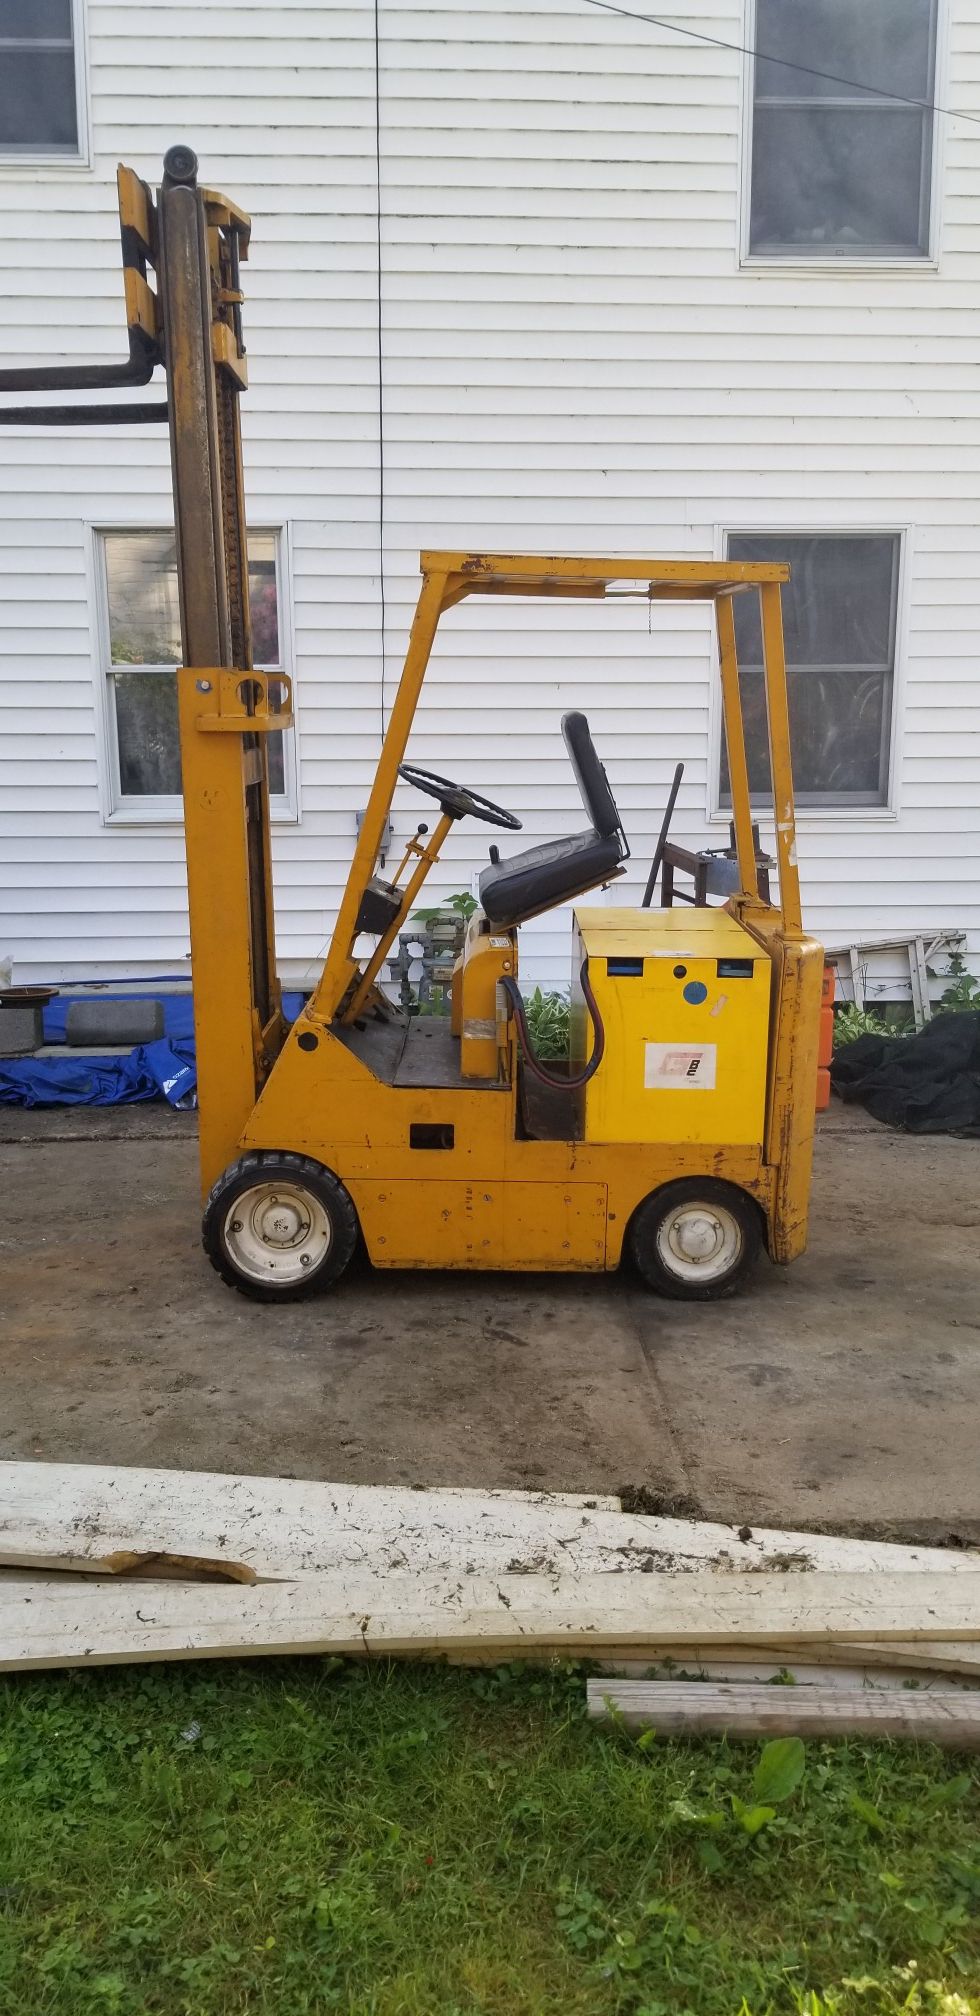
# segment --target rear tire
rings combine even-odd
[[[676,1181],[651,1194],[635,1211],[627,1237],[627,1250],[647,1286],[670,1299],[705,1301],[731,1296],[755,1262],[761,1242],[762,1225],[759,1210],[753,1199],[733,1185],[714,1179],[691,1178]]]
[[[202,1226],[203,1246],[213,1266],[225,1282],[254,1299],[279,1302],[298,1299],[335,1282],[349,1263],[358,1239],[358,1221],[351,1197],[339,1180],[313,1159],[286,1152],[252,1151],[235,1161],[214,1184],[206,1203]]]

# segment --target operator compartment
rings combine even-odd
[[[574,915],[571,1014],[571,1070],[581,1070],[591,1050],[591,1026],[580,979],[584,961],[605,1031],[605,1053],[598,1069],[580,1092],[579,1138],[592,1143],[697,1143],[761,1146],[764,1132],[772,966],[766,950],[724,908],[652,909],[577,908]]]

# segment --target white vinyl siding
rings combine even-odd
[[[740,268],[741,56],[567,0],[466,6],[383,0],[381,76],[386,618],[385,705],[394,697],[425,546],[712,557],[725,531],[904,532],[903,604],[898,616],[893,769],[887,806],[805,808],[798,848],[808,924],[838,941],[929,925],[970,927],[980,968],[980,596],[976,560],[980,449],[980,126],[952,120],[945,134],[941,266]],[[309,978],[330,929],[378,752],[382,703],[378,493],[377,257],[373,5],[302,0],[207,0],[135,10],[123,0],[89,0],[95,170],[86,178],[4,170],[0,249],[0,360],[124,354],[114,175],[119,158],[156,180],[165,147],[179,137],[196,146],[206,185],[225,189],[254,213],[253,253],[243,271],[250,388],[242,401],[249,522],[287,526],[302,816],[274,836],[279,945],[290,978]],[[0,676],[5,707],[0,755],[0,843],[6,863],[0,950],[12,950],[19,978],[184,970],[187,934],[181,831],[174,824],[107,825],[91,526],[164,525],[171,517],[166,431],[8,431],[0,471]],[[699,608],[496,601],[460,605],[441,631],[409,754],[515,809],[528,844],[580,828],[582,813],[558,727],[564,708],[586,710],[625,818],[633,859],[612,900],[640,896],[675,761],[687,765],[673,835],[686,846],[723,845],[728,815],[717,807],[718,727],[710,626]],[[954,9],[944,100],[972,109],[980,86],[980,0]],[[532,981],[568,982],[568,914],[556,914],[522,932],[523,969]],[[465,888],[487,857],[485,832],[458,826],[432,895]],[[676,18],[734,45],[745,40],[741,0]],[[396,848],[426,815],[424,800],[400,786],[394,817]]]

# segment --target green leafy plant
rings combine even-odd
[[[417,910],[411,913],[409,922],[426,924],[437,920],[445,916],[447,912],[451,912],[461,919],[468,921],[478,906],[476,898],[470,892],[458,892],[447,897],[437,906]]]
[[[950,1012],[961,1012],[980,1009],[980,982],[968,971],[961,951],[957,949],[951,953],[945,976],[951,983],[944,991],[935,1009],[935,1013]]]
[[[780,1804],[788,1799],[801,1783],[805,1773],[805,1746],[799,1737],[786,1737],[770,1741],[764,1746],[753,1776],[753,1795],[756,1799]]]
[[[753,1774],[750,1801],[743,1800],[734,1790],[727,1795],[732,1819],[741,1836],[751,1840],[777,1819],[777,1807],[789,1800],[802,1781],[806,1766],[805,1746],[797,1736],[772,1740],[764,1745]],[[671,1817],[675,1824],[695,1828],[703,1837],[699,1844],[699,1855],[702,1865],[710,1875],[721,1874],[727,1867],[719,1838],[731,1834],[731,1823],[725,1807],[697,1807],[683,1797],[672,1802]]]
[[[848,1002],[835,1010],[834,1025],[834,1050],[839,1050],[859,1038],[870,1035],[881,1036],[903,1033],[898,1030],[887,1028],[881,1016],[872,1011],[860,1008],[854,1003]]]
[[[543,992],[539,985],[525,1001],[525,1010],[529,1030],[536,1055],[543,1060],[557,1060],[568,1058],[570,1043],[570,1007],[568,999],[558,991]]]

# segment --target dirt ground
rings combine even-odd
[[[687,1307],[652,1298],[631,1278],[374,1274],[363,1264],[326,1297],[276,1310],[250,1303],[220,1283],[200,1252],[193,1118],[148,1106],[114,1113],[0,1113],[0,1375],[0,1456],[249,1471],[354,1481],[616,1490],[637,1484],[710,1518],[980,1540],[980,1142],[906,1138],[836,1110],[819,1136],[810,1253],[786,1273],[762,1263],[750,1289],[732,1303]]]

